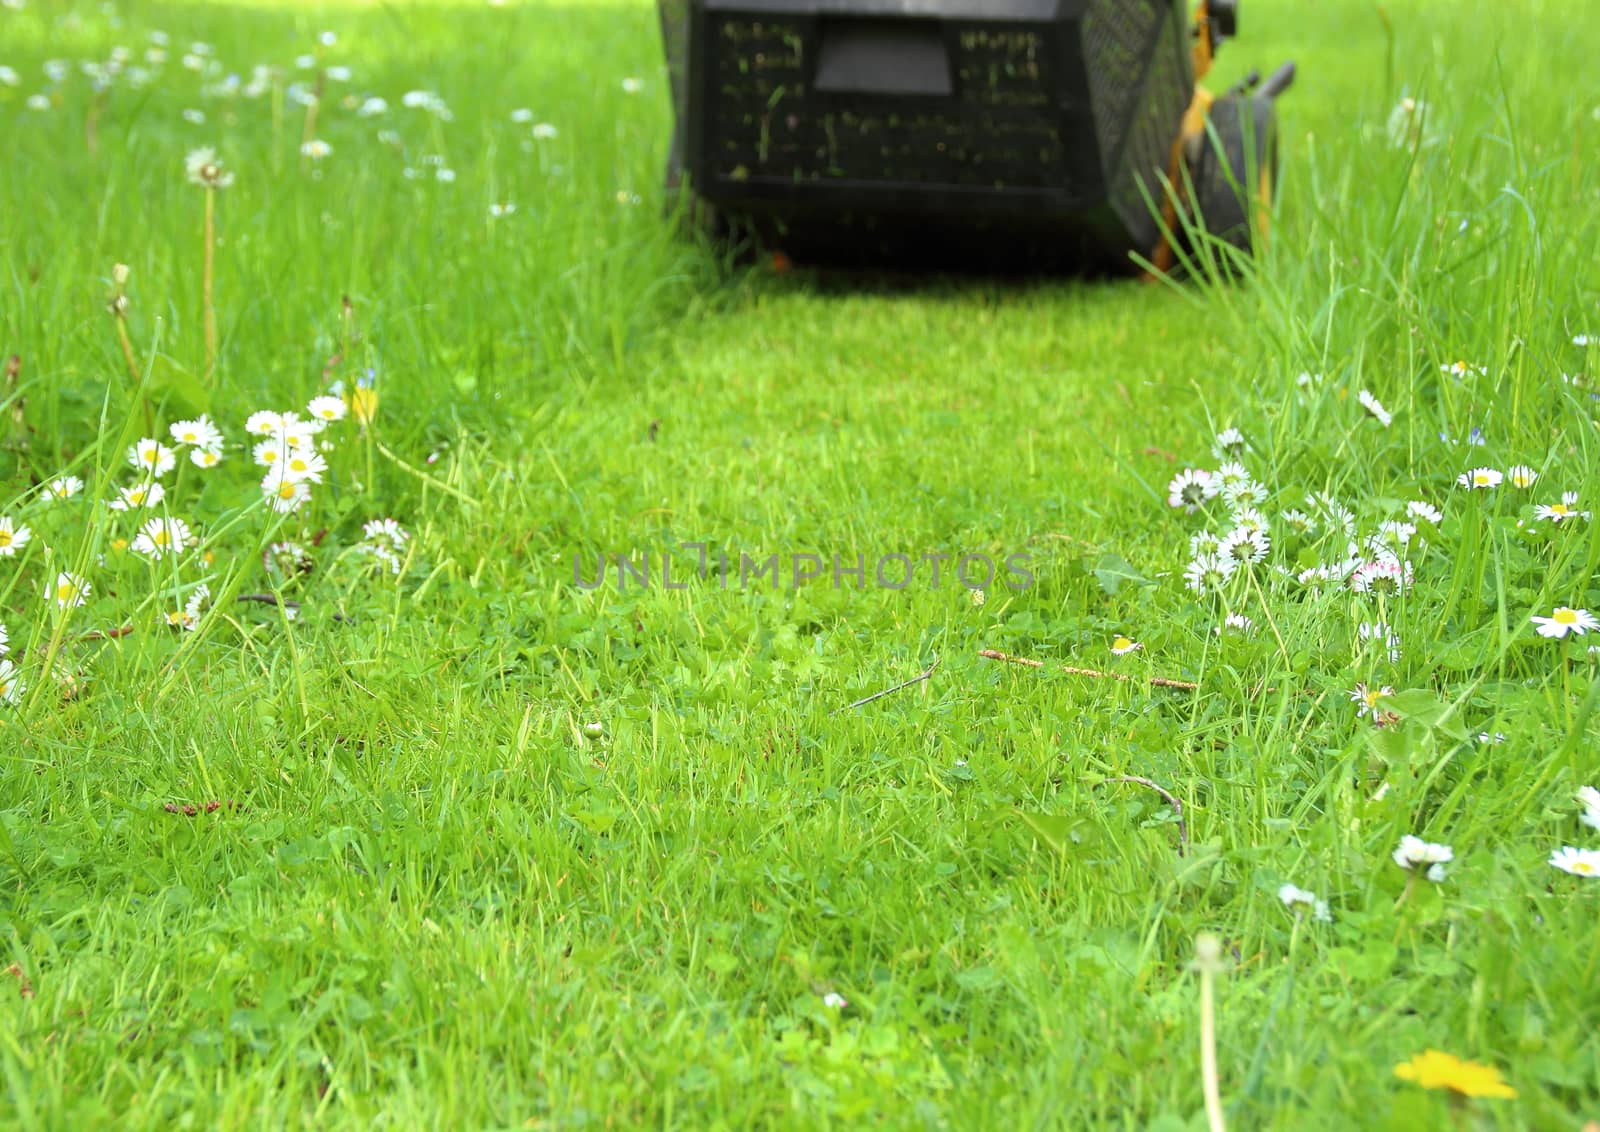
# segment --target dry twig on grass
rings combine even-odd
[[[1143,776],[1125,775],[1105,779],[1099,785],[1118,783],[1135,783],[1156,791],[1171,807],[1177,820],[1178,836],[1177,854],[1181,857],[1185,856],[1188,838],[1182,803],[1174,794],[1152,780]]]
[[[829,714],[835,714],[857,708],[921,682],[928,681],[941,662],[937,655],[928,668],[918,675],[891,687],[887,688],[837,709]]]

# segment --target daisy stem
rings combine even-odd
[[[124,316],[119,313],[114,317],[121,350],[135,390],[140,396],[146,434],[152,434],[154,429],[153,408],[147,396],[142,394],[142,380]]]
[[[215,190],[207,186],[205,193],[203,278],[203,310],[206,357],[205,379],[208,384],[214,380],[217,352],[215,312],[213,300],[215,222]]]
[[[1214,977],[1220,962],[1221,943],[1216,937],[1207,932],[1196,938],[1196,967],[1200,976],[1201,1056],[1202,1085],[1209,1132],[1227,1132],[1221,1100],[1217,1066],[1214,989]]]
[[[1279,648],[1280,655],[1287,666],[1293,663],[1273,617],[1271,609],[1260,586],[1254,570],[1250,568],[1247,572],[1251,584],[1260,600],[1263,615]]]

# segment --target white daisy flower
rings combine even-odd
[[[1571,519],[1581,519],[1587,521],[1591,518],[1591,512],[1577,509],[1579,498],[1578,492],[1564,492],[1559,503],[1547,505],[1540,505],[1535,508],[1535,518],[1558,524]]]
[[[1431,523],[1436,525],[1442,521],[1442,513],[1430,504],[1424,501],[1413,501],[1408,503],[1406,509],[1408,516],[1418,521]]]
[[[516,213],[516,204],[509,202],[497,202],[489,204],[489,214],[491,218],[496,219],[507,217]]]
[[[153,438],[145,438],[140,440],[127,451],[127,460],[130,465],[145,474],[158,478],[165,476],[175,467],[176,458],[172,450]]]
[[[1532,616],[1531,620],[1540,636],[1555,639],[1565,638],[1569,633],[1580,635],[1590,631],[1600,629],[1600,620],[1586,610],[1567,607],[1556,607],[1549,617]]]
[[[156,518],[145,523],[131,545],[134,552],[158,560],[169,554],[181,554],[191,542],[191,533],[187,524],[179,518]]]
[[[1584,333],[1580,333],[1572,337],[1571,341],[1573,345],[1582,348],[1592,345],[1600,345],[1600,335],[1592,335]]]
[[[182,420],[172,423],[169,427],[169,433],[176,444],[193,447],[218,448],[223,444],[223,437],[220,431],[205,413],[193,420]]]
[[[84,481],[79,477],[72,475],[55,478],[46,487],[45,494],[52,500],[62,501],[74,498],[82,492],[84,487]]]
[[[1190,536],[1190,545],[1191,557],[1195,558],[1218,553],[1221,547],[1221,537],[1210,531],[1200,531]]]
[[[1281,512],[1280,518],[1293,534],[1304,536],[1308,536],[1315,533],[1317,526],[1315,519],[1305,512],[1297,509],[1289,509]]]
[[[1529,489],[1538,478],[1537,471],[1526,465],[1520,465],[1511,466],[1507,471],[1506,477],[1514,487],[1521,489]]]
[[[1486,367],[1460,360],[1439,366],[1441,372],[1459,380],[1470,377],[1479,377],[1486,376]]]
[[[1296,576],[1296,580],[1302,585],[1312,588],[1321,588],[1333,585],[1343,585],[1346,575],[1339,567],[1323,564],[1302,569]]]
[[[1584,812],[1580,816],[1580,821],[1591,828],[1600,829],[1600,791],[1592,786],[1579,787],[1575,794],[1576,799],[1584,808]]]
[[[282,473],[285,477],[293,480],[319,484],[323,482],[323,475],[327,469],[327,463],[322,455],[310,448],[291,448],[287,454],[282,465]]]
[[[25,106],[29,111],[38,112],[48,111],[51,107],[51,102],[47,94],[37,93],[29,96],[25,101]]]
[[[621,89],[626,93],[638,93],[644,89],[644,83],[642,79],[635,77],[627,77],[621,80]]]
[[[1242,431],[1236,427],[1228,427],[1219,432],[1214,441],[1212,449],[1213,454],[1217,459],[1223,460],[1247,450],[1248,446]]]
[[[1291,909],[1298,904],[1313,906],[1317,903],[1316,895],[1291,883],[1286,883],[1279,888],[1278,897],[1283,904]]]
[[[1485,467],[1479,467],[1471,470],[1458,476],[1457,481],[1458,485],[1472,489],[1491,489],[1496,487],[1502,482],[1504,477],[1499,471]]]
[[[1363,388],[1358,393],[1358,401],[1364,410],[1386,428],[1392,424],[1392,415],[1373,394]]]
[[[306,481],[289,479],[275,469],[264,477],[261,486],[263,494],[269,501],[271,508],[278,513],[294,513],[310,498],[310,486]]]
[[[822,1002],[824,1006],[830,1009],[841,1010],[848,1006],[848,1001],[841,995],[835,992],[829,992],[823,996]]]
[[[509,117],[511,122],[518,124],[527,124],[532,122],[534,118],[534,113],[531,109],[525,108],[518,108],[511,111]]]
[[[1168,505],[1175,508],[1181,507],[1191,513],[1198,510],[1202,503],[1218,494],[1221,485],[1209,471],[1191,468],[1180,472],[1168,485]]]
[[[146,482],[118,489],[118,498],[108,502],[107,506],[112,510],[123,511],[139,508],[152,508],[158,506],[164,498],[165,492],[164,486],[158,482]]]
[[[198,447],[190,450],[190,460],[196,467],[206,470],[213,468],[222,461],[223,455],[220,448],[206,447]]]
[[[1413,571],[1410,562],[1401,562],[1388,558],[1382,558],[1361,563],[1350,575],[1350,586],[1353,592],[1392,595],[1402,594],[1410,590],[1413,580]]]
[[[1548,863],[1553,867],[1575,876],[1588,877],[1600,876],[1600,850],[1586,849],[1567,846],[1552,853]]]
[[[1448,873],[1444,864],[1440,863],[1434,863],[1428,867],[1425,873],[1426,879],[1431,882],[1437,884],[1443,883],[1447,878]]]
[[[1395,694],[1395,689],[1388,685],[1370,688],[1363,682],[1358,682],[1347,694],[1352,703],[1356,704],[1358,716],[1369,715],[1374,722],[1381,720],[1383,713],[1380,701]]]
[[[1226,615],[1222,624],[1214,627],[1215,634],[1219,636],[1235,634],[1247,637],[1253,635],[1255,628],[1254,622],[1247,616],[1235,613]]]
[[[252,459],[257,465],[270,468],[275,468],[281,465],[287,453],[287,446],[280,440],[275,438],[259,442],[252,450]]]
[[[1115,637],[1110,648],[1113,655],[1120,656],[1129,654],[1143,648],[1142,643],[1137,642],[1128,637],[1119,635]]]
[[[1232,561],[1235,565],[1256,564],[1264,562],[1270,550],[1270,537],[1265,530],[1242,528],[1233,529],[1223,540],[1219,553],[1221,560]]]
[[[1368,623],[1364,621],[1357,626],[1357,639],[1362,646],[1375,642],[1384,652],[1390,663],[1398,662],[1401,658],[1400,639],[1388,624],[1382,621]]]
[[[17,524],[8,516],[0,517],[0,557],[13,557],[27,544],[31,537],[31,529],[24,525]]]
[[[313,398],[308,405],[307,410],[313,420],[328,423],[336,422],[342,420],[346,414],[347,408],[343,399],[336,396],[324,395]]]
[[[386,100],[380,97],[375,96],[367,98],[361,103],[356,112],[359,117],[366,118],[381,116],[387,113],[390,108]]]
[[[26,690],[26,685],[20,678],[18,670],[10,659],[0,659],[0,702],[14,704],[19,703]]]
[[[558,137],[558,131],[555,126],[549,123],[538,123],[533,126],[530,132],[533,138],[541,140],[546,140]]]
[[[76,574],[65,571],[58,573],[51,591],[51,596],[60,610],[84,606],[91,592],[91,585]]]
[[[1186,586],[1197,595],[1202,596],[1220,591],[1235,572],[1236,566],[1233,560],[1219,555],[1197,556],[1186,568],[1184,576]]]
[[[1394,862],[1402,868],[1410,869],[1418,865],[1430,865],[1450,863],[1453,859],[1453,850],[1447,845],[1425,841],[1413,835],[1408,834],[1402,837],[1399,845],[1392,855]]]
[[[261,410],[251,414],[247,419],[245,427],[247,432],[252,435],[263,436],[272,436],[277,434],[283,429],[284,417],[282,413],[270,410]]]
[[[313,138],[302,143],[300,150],[301,155],[313,161],[319,161],[329,156],[333,148],[326,142],[320,139]]]

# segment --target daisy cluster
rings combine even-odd
[[[217,546],[203,538],[198,525],[176,511],[178,501],[201,493],[185,491],[184,476],[207,477],[233,457],[246,456],[260,471],[254,504],[246,503],[242,510],[257,509],[281,522],[303,510],[313,499],[313,492],[331,476],[328,458],[339,449],[334,437],[349,431],[338,426],[352,415],[364,428],[373,406],[370,386],[362,385],[348,399],[334,392],[317,396],[301,411],[260,410],[249,415],[242,429],[249,439],[234,445],[208,414],[171,422],[164,438],[141,437],[124,452],[122,473],[109,476],[101,511],[73,512],[88,493],[83,477],[69,474],[56,477],[11,505],[23,518],[0,514],[0,558],[16,560],[18,570],[43,562],[46,604],[60,617],[91,603],[97,588],[75,562],[69,570],[53,564],[67,556],[39,539],[36,528],[84,541],[84,527],[99,520],[109,526],[105,552],[93,560],[100,568],[115,569],[120,561],[145,561],[157,593],[176,596],[180,603],[160,608],[156,624],[184,631],[197,629],[213,599],[207,572],[216,567]],[[369,559],[380,572],[401,575],[411,536],[394,518],[366,522],[356,553]],[[311,572],[311,556],[301,541],[273,542],[262,559],[270,579],[280,587]],[[0,626],[0,703],[17,704],[26,690],[4,626]],[[129,624],[111,634],[121,636],[139,627]],[[185,581],[185,568],[206,576]],[[218,530],[233,529],[233,522],[220,522]],[[120,585],[107,584],[108,593],[122,590]]]
[[[1345,587],[1356,594],[1399,595],[1410,589],[1415,575],[1409,556],[1442,521],[1442,512],[1429,501],[1415,500],[1363,532],[1353,511],[1328,494],[1307,495],[1302,506],[1283,508],[1272,519],[1265,510],[1272,494],[1240,461],[1248,446],[1238,429],[1228,429],[1217,436],[1216,451],[1224,457],[1215,469],[1186,468],[1168,484],[1168,506],[1205,517],[1206,527],[1190,536],[1190,560],[1183,573],[1185,585],[1198,597],[1231,594],[1238,579],[1253,571],[1266,578],[1291,578],[1306,590]],[[1297,552],[1312,550],[1315,562],[1296,571],[1273,559],[1275,526],[1279,539]]]
[[[112,45],[102,56],[46,59],[36,77],[0,62],[0,92],[32,90],[23,97],[26,110],[43,115],[63,108],[81,87],[100,98],[116,90],[139,92],[142,100],[156,91],[181,97],[185,103],[175,116],[190,128],[231,121],[242,105],[254,102],[278,103],[303,111],[309,129],[351,132],[353,127],[378,123],[377,142],[398,156],[401,177],[451,186],[458,174],[444,153],[444,127],[456,120],[447,97],[428,87],[380,92],[363,84],[355,68],[338,60],[344,47],[335,31],[323,30],[294,58],[245,64],[224,60],[213,45],[203,41],[179,42],[163,30],[151,29],[139,40]],[[534,153],[560,136],[560,129],[527,107],[516,107],[506,114],[524,152]],[[190,178],[213,189],[227,188],[234,178],[215,159],[214,150],[200,146],[191,153]],[[336,155],[336,146],[325,137],[305,135],[298,147],[311,178],[321,178],[321,166]],[[616,80],[623,95],[642,94],[649,84],[635,75]],[[516,213],[514,202],[496,200],[488,206],[491,220],[503,220]],[[426,139],[420,147],[408,145],[402,128],[415,124],[412,132]],[[639,195],[622,188],[616,198],[623,203],[639,203]]]

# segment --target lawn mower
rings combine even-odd
[[[1170,269],[1181,254],[1224,244],[1248,253],[1262,240],[1278,162],[1275,100],[1294,80],[1294,64],[1286,64],[1264,82],[1254,73],[1218,97],[1201,86],[1218,45],[1237,30],[1236,0],[1201,0],[1191,22],[1178,0],[658,0],[676,114],[666,182],[683,215],[713,232],[798,263],[1099,271]]]

